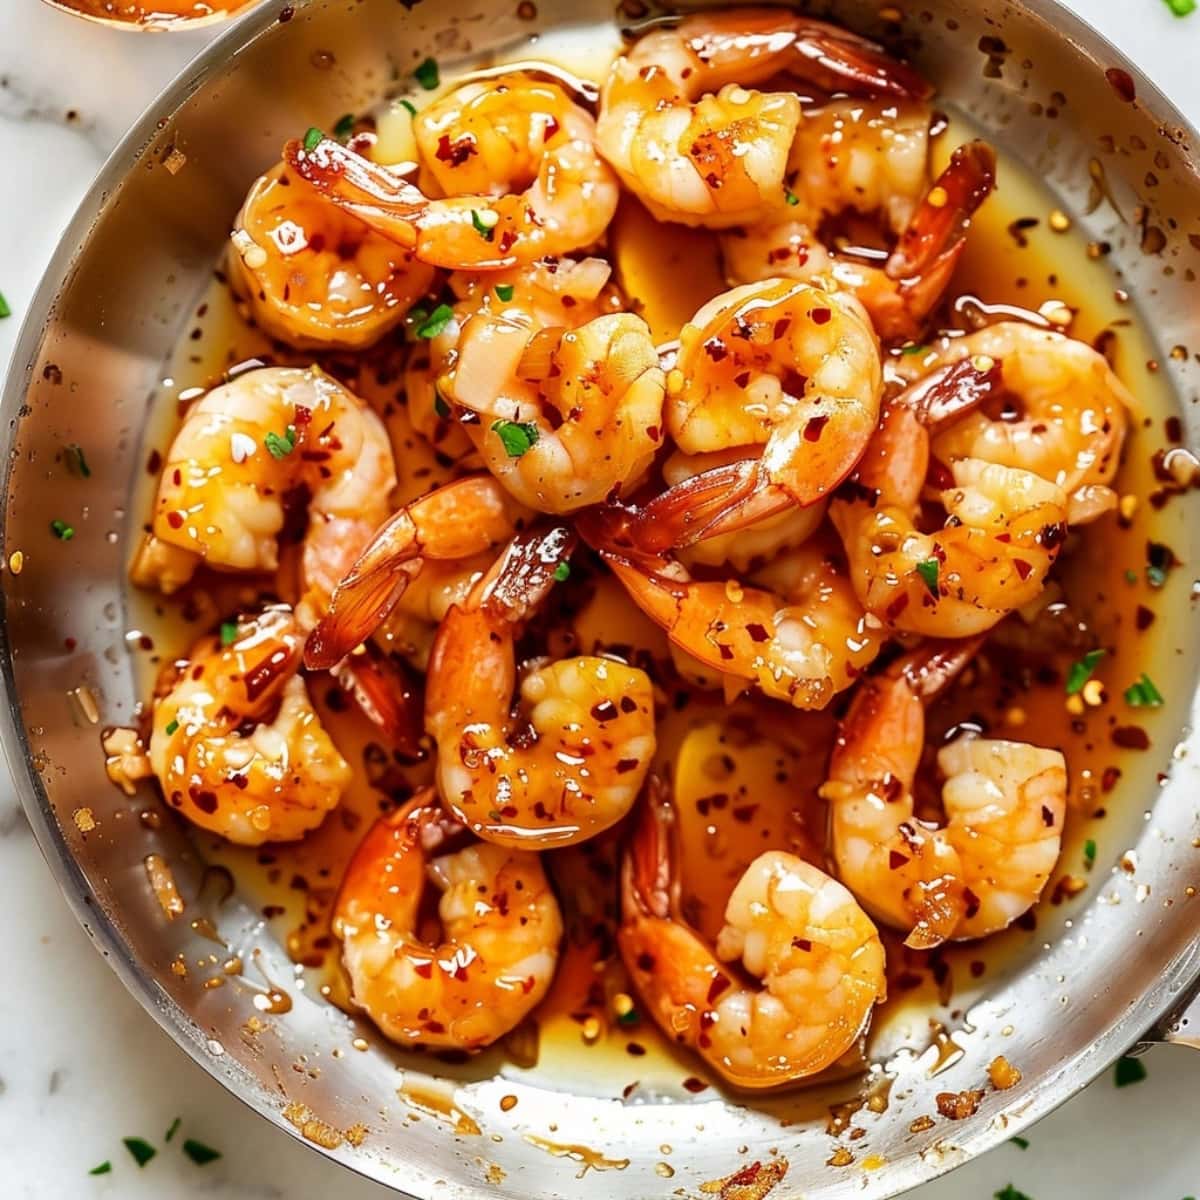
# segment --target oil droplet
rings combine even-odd
[[[397,1090],[398,1097],[413,1109],[452,1125],[455,1133],[461,1136],[478,1136],[483,1132],[477,1121],[458,1106],[453,1095],[437,1089],[415,1085],[405,1085]]]
[[[931,1020],[930,1025],[934,1036],[933,1045],[936,1049],[936,1057],[927,1074],[932,1078],[948,1069],[965,1054],[965,1048],[955,1041],[952,1036],[940,1022]]]
[[[658,1162],[655,1166],[655,1171],[657,1175],[663,1178],[672,1178],[675,1173],[675,1169],[665,1162]]]
[[[629,1158],[609,1158],[593,1148],[578,1144],[559,1144],[529,1133],[524,1135],[525,1141],[555,1157],[567,1157],[582,1164],[575,1178],[583,1178],[589,1170],[625,1170],[630,1164]]]
[[[191,922],[191,928],[200,936],[217,944],[227,948],[227,945],[211,920],[206,917],[198,917]]]

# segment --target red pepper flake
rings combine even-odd
[[[889,604],[885,610],[885,615],[888,621],[894,621],[905,609],[909,603],[909,597],[907,593],[901,593]]]
[[[831,310],[827,307],[820,307],[812,310],[809,315],[813,323],[819,326],[823,326],[830,321],[832,314]]]
[[[167,512],[166,520],[170,528],[177,530],[183,526],[184,522],[184,515],[176,511]]]
[[[764,626],[760,623],[749,623],[746,627],[746,631],[751,640],[758,644],[769,640],[770,635]]]
[[[465,134],[452,142],[448,134],[442,134],[439,138],[435,154],[440,161],[446,162],[452,167],[459,167],[473,155],[478,153],[474,137],[469,134]]]
[[[427,979],[432,978],[433,964],[431,960],[427,960],[420,962],[414,962],[413,966],[416,974],[422,978]]]
[[[637,702],[628,696],[622,696],[620,703],[621,712],[630,713],[637,710]]]
[[[615,719],[619,715],[616,705],[610,700],[605,700],[598,703],[592,707],[591,712],[592,717],[598,721],[605,722]]]
[[[1144,631],[1150,627],[1156,618],[1156,614],[1146,606],[1138,604],[1135,613],[1135,621],[1136,629],[1140,632]]]
[[[1114,766],[1108,766],[1103,769],[1101,780],[1101,787],[1103,792],[1108,793],[1112,791],[1122,774],[1121,770]]]
[[[639,766],[639,759],[622,759],[617,762],[615,769],[618,774],[622,774],[634,770]]]
[[[1118,67],[1112,67],[1105,71],[1105,79],[1122,100],[1128,103],[1133,103],[1136,99],[1136,87],[1134,81],[1128,72]]]
[[[969,888],[963,888],[963,897],[965,904],[965,916],[970,919],[977,915],[981,907],[981,902],[977,895]]]
[[[791,943],[792,947],[803,952],[811,952],[813,944],[810,939],[798,937],[793,937]]]
[[[1112,730],[1111,739],[1116,745],[1126,749],[1145,750],[1149,749],[1151,743],[1148,735],[1145,730],[1138,726],[1120,726]]]
[[[810,418],[806,423],[803,432],[804,439],[809,442],[816,442],[820,440],[823,430],[831,418],[827,415],[820,415]]]
[[[560,129],[560,124],[553,116],[549,116],[543,134],[543,143],[548,142]]]
[[[638,1057],[645,1055],[647,1051],[644,1046],[636,1042],[629,1042],[626,1046],[626,1050],[630,1055]]]
[[[894,849],[889,851],[889,869],[896,870],[905,865],[910,861],[909,857]]]
[[[715,1002],[717,998],[731,986],[731,980],[726,976],[718,974],[713,977],[708,990],[707,1003],[711,1005]]]
[[[146,472],[152,476],[157,476],[161,469],[163,461],[161,453],[156,449],[152,449],[147,459],[146,466]]]
[[[697,1094],[707,1089],[709,1085],[695,1076],[690,1076],[682,1081],[682,1087],[689,1092],[693,1094]]]
[[[1019,577],[1023,581],[1027,579],[1033,570],[1032,565],[1024,560],[1014,558],[1013,563]]]

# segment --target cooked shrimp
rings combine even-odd
[[[431,198],[390,168],[376,165],[328,137],[309,149],[294,140],[285,147],[285,160],[297,174],[335,204],[425,262],[452,269],[495,270],[588,247],[601,237],[616,211],[618,180],[596,150],[594,121],[559,85],[518,75],[466,84],[431,104],[416,120],[416,134],[427,171],[447,195]]]
[[[481,310],[462,327],[455,364],[442,379],[442,390],[451,404],[474,416],[467,429],[491,471],[518,501],[537,511],[562,514],[623,495],[640,481],[661,443],[665,378],[646,322],[631,313],[610,313],[590,320],[577,328],[541,327],[534,312],[506,307],[499,311]]]
[[[1011,321],[986,327],[966,336],[947,341],[928,364],[951,363],[984,356],[1000,362],[1001,382],[998,401],[984,409],[974,410],[936,434],[932,444],[934,458],[949,465],[966,457],[1028,471],[1059,486],[1069,495],[1072,524],[1095,518],[1117,504],[1110,485],[1116,472],[1134,398],[1110,368],[1104,357],[1087,345],[1058,333]]]
[[[825,23],[781,9],[743,8],[722,12],[695,14],[642,36],[626,56],[616,59],[603,90],[597,133],[599,147],[627,187],[660,219],[719,228],[756,221],[780,205],[789,153],[800,119],[800,101],[791,92],[751,92],[748,87],[788,73],[833,91],[911,97],[928,96],[930,87],[909,68],[887,57],[876,44]]]
[[[938,637],[967,637],[986,630],[1039,593],[1066,537],[1067,497],[1060,487],[1032,473],[967,457],[951,464],[952,485],[939,494],[948,519],[941,531],[923,532],[916,522],[929,464],[928,419],[914,397],[929,387],[921,382],[887,408],[855,477],[830,504],[830,516],[845,546],[854,590],[865,609],[898,630]],[[967,360],[936,378],[950,388],[985,389],[997,370],[994,361]]]
[[[789,195],[793,202],[754,227],[732,231],[721,238],[727,276],[732,284],[777,277],[831,283],[854,294],[864,305],[880,337],[889,342],[916,337],[950,280],[965,243],[972,216],[995,186],[995,154],[979,140],[958,148],[933,186],[929,187],[926,164],[929,111],[923,106],[891,107],[840,101],[805,121],[794,144]],[[880,216],[885,235],[898,240],[891,252],[841,251],[821,240],[826,221],[849,213]]]
[[[202,638],[185,662],[178,663],[169,686],[155,705],[149,757],[168,804],[197,825],[241,845],[297,840],[319,825],[337,804],[353,776],[313,709],[303,678],[298,673],[304,636],[290,609],[275,607],[239,624],[236,638],[225,647],[217,637]]]
[[[355,350],[367,347],[400,322],[418,298],[430,290],[435,270],[394,242],[370,230],[364,223],[324,202],[280,163],[254,182],[234,223],[228,262],[231,286],[246,299],[256,322],[266,333],[300,349],[337,348]]]
[[[193,570],[201,561],[221,571],[273,571],[278,565],[277,539],[285,520],[285,500],[303,486],[310,494],[302,566],[305,588],[319,598],[326,598],[390,510],[388,495],[396,481],[390,442],[380,419],[354,395],[316,367],[307,369],[263,368],[247,372],[203,396],[190,411],[166,455],[156,500],[152,533],[157,542],[191,554]],[[179,583],[183,565],[174,557],[157,583],[166,590]],[[152,582],[149,571],[139,571],[138,582]],[[162,566],[164,555],[157,551],[152,560]]]
[[[673,646],[727,680],[755,684],[765,695],[804,709],[824,708],[837,693],[850,686],[877,655],[882,643],[883,623],[863,612],[843,566],[827,545],[810,542],[781,556],[758,576],[764,587],[744,586],[734,579],[695,581],[678,563],[629,551],[605,515],[581,520],[580,531],[597,549],[639,608],[666,631]]]
[[[373,634],[392,610],[406,589],[430,561],[459,562],[503,544],[521,527],[528,515],[490,475],[475,475],[448,483],[398,510],[381,527],[334,589],[326,610],[311,633],[305,649],[305,664],[311,669],[329,669]]]
[[[617,936],[622,956],[647,1009],[668,1037],[700,1054],[709,1065],[734,1086],[753,1089],[782,1085],[811,1075],[835,1063],[866,1030],[874,1005],[885,998],[884,951],[876,928],[844,886],[794,854],[779,850],[763,853],[750,864],[730,896],[714,952],[679,915],[680,882],[674,808],[659,788],[651,787],[622,868],[622,922]],[[739,961],[755,982],[749,983],[723,964]]]
[[[517,537],[462,606],[453,607],[440,624],[430,661],[426,684],[426,729],[437,741],[437,781],[442,800],[475,834],[502,845],[547,848],[579,842],[615,824],[632,806],[656,749],[652,683],[644,673],[613,659],[583,656],[537,665],[524,676],[520,687],[521,717],[513,714],[512,700],[517,676],[514,643],[517,624],[530,617],[557,577],[574,540],[560,527]]]
[[[952,680],[976,650],[974,643],[946,643],[911,653],[860,685],[843,723],[822,793],[830,805],[832,850],[840,878],[876,918],[908,933],[907,945],[927,949],[945,940],[975,938],[1001,930],[1036,903],[1058,859],[1065,813],[1067,781],[1063,754],[1031,745],[963,735],[938,751],[937,763],[946,780],[942,794],[946,823],[940,828],[914,817],[913,785],[925,741],[925,705]]]
[[[818,502],[804,507],[794,506],[749,524],[744,528],[698,541],[678,553],[685,565],[696,563],[715,566],[727,563],[737,570],[744,572],[786,550],[803,544],[820,526],[826,514],[826,503]],[[688,480],[707,471],[746,457],[746,448],[738,448],[731,451],[692,455],[675,452],[662,464],[663,479],[671,487],[684,484]]]
[[[668,379],[667,428],[679,447],[688,455],[761,444],[761,456],[738,459],[695,476],[652,500],[630,527],[630,534],[647,550],[688,544],[738,529],[793,508],[817,503],[830,495],[855,466],[876,426],[883,384],[879,347],[865,313],[853,297],[798,282],[773,279],[728,290],[705,305],[682,330],[677,362]]]
[[[399,1043],[471,1051],[487,1046],[514,1028],[543,998],[553,978],[562,934],[561,912],[536,854],[477,842],[459,850],[450,849],[463,828],[444,814],[430,788],[416,794],[404,807],[374,822],[346,869],[336,903],[333,927],[342,944],[342,960],[350,979],[353,999],[388,1037]],[[418,935],[420,903],[428,881],[440,890],[441,941],[433,945]],[[430,854],[444,848],[450,851],[430,860]]]

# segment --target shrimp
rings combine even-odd
[[[508,541],[529,516],[490,475],[474,475],[453,481],[404,506],[384,522],[345,576],[336,584],[325,612],[311,632],[305,648],[305,665],[310,669],[329,669],[374,633],[396,605],[403,593],[429,562],[459,562]]]
[[[665,378],[646,322],[629,312],[606,313],[576,328],[542,327],[530,311],[511,308],[482,310],[463,325],[454,366],[443,376],[441,389],[453,408],[464,410],[472,419],[465,426],[489,469],[519,502],[538,511],[563,514],[628,493],[640,481],[661,445]]]
[[[928,106],[839,101],[806,118],[793,145],[786,202],[758,225],[724,233],[721,244],[728,280],[735,284],[779,276],[836,286],[854,294],[865,306],[880,337],[888,342],[915,338],[949,282],[964,247],[972,216],[994,188],[996,167],[993,149],[978,140],[955,149],[949,164],[931,187],[928,180]],[[896,243],[890,252],[861,249],[839,251],[823,240],[829,220],[878,218],[884,237]]]
[[[353,999],[390,1039],[403,1045],[474,1051],[493,1043],[520,1023],[540,1003],[554,976],[563,928],[559,907],[536,854],[478,842],[451,850],[463,828],[443,814],[431,789],[424,789],[400,809],[377,820],[357,848],[344,875],[335,906],[333,928],[342,945],[342,961],[350,979]],[[441,942],[433,944],[418,935],[420,903],[428,881],[440,890]],[[449,851],[431,859],[430,854],[444,848]]]
[[[186,661],[175,664],[174,676],[155,705],[148,757],[168,804],[197,825],[241,845],[297,840],[319,825],[337,804],[352,778],[352,770],[339,753],[314,710],[303,678],[298,673],[304,636],[291,610],[279,605],[239,624],[235,639],[225,647],[215,636],[200,640]]]
[[[993,386],[999,370],[995,361],[976,358],[952,367],[921,383],[887,407],[855,477],[832,501],[829,514],[845,548],[854,590],[864,608],[897,630],[937,637],[967,637],[983,632],[1038,595],[1066,537],[1067,497],[1060,487],[1030,472],[968,457],[950,465],[950,485],[939,494],[948,519],[941,531],[923,532],[916,522],[929,464],[928,406],[943,403],[943,394],[960,389],[971,393],[971,404]]]
[[[949,364],[983,356],[997,360],[1001,367],[1000,405],[974,410],[935,435],[932,446],[933,457],[946,464],[970,458],[1028,471],[1059,486],[1069,495],[1071,523],[1091,520],[1116,505],[1112,484],[1135,398],[1113,372],[1104,357],[1088,345],[1055,332],[1009,320],[949,341],[928,364]]]
[[[300,349],[361,349],[372,344],[400,322],[418,298],[430,290],[435,270],[353,217],[328,204],[299,182],[281,163],[259,178],[252,186],[234,222],[228,265],[232,289],[246,299],[257,324],[268,334]]]
[[[645,777],[656,745],[652,686],[645,673],[612,659],[584,655],[534,666],[520,683],[521,719],[511,711],[516,675],[514,639],[517,624],[531,616],[562,570],[574,538],[562,527],[517,536],[464,603],[449,610],[438,630],[426,679],[426,731],[437,741],[437,784],[444,804],[478,836],[503,846],[556,847],[582,841],[613,825],[630,809]]]
[[[845,568],[828,546],[814,541],[781,556],[759,576],[765,586],[744,586],[733,579],[696,581],[673,559],[644,556],[624,545],[617,518],[592,514],[580,521],[580,531],[597,549],[639,608],[666,631],[673,647],[731,682],[756,685],[764,695],[806,710],[826,707],[834,695],[850,686],[877,655],[882,645],[883,623],[863,612],[848,579]]]
[[[600,239],[615,213],[619,190],[617,178],[596,151],[594,121],[559,85],[514,74],[497,80],[470,82],[436,101],[417,117],[415,131],[426,169],[446,195],[432,198],[390,168],[375,164],[327,137],[312,146],[291,140],[284,149],[285,160],[294,172],[330,201],[426,263],[451,269],[497,270],[590,246]]]
[[[914,817],[913,785],[925,740],[925,707],[973,657],[977,642],[933,644],[897,660],[886,672],[867,679],[856,692],[837,739],[822,794],[829,803],[832,850],[839,877],[876,918],[906,932],[909,947],[928,949],[944,941],[983,937],[1005,927],[1036,903],[1059,857],[1065,812],[1067,781],[1064,757],[1058,750],[964,734],[938,751],[937,763],[946,780],[942,794],[946,823],[940,828]]]
[[[834,1064],[866,1030],[874,1005],[886,997],[883,947],[875,927],[844,886],[792,853],[776,850],[762,853],[748,867],[732,891],[714,951],[680,916],[679,858],[673,805],[660,788],[651,786],[622,865],[622,919],[617,938],[623,960],[650,1014],[669,1038],[698,1052],[727,1082],[745,1089],[759,1089],[794,1082]],[[755,982],[748,982],[724,964],[739,961]]]
[[[815,504],[829,496],[856,465],[877,425],[882,387],[882,365],[877,341],[862,306],[851,296],[792,281],[772,279],[727,291],[706,304],[682,330],[677,363],[668,378],[667,429],[681,450],[690,455],[741,446],[762,446],[761,454],[709,469],[671,488],[647,504],[628,530],[645,550],[656,551],[735,531],[795,507]]]
[[[155,504],[151,550],[134,569],[137,580],[171,590],[189,577],[182,554],[189,555],[192,571],[201,561],[218,570],[271,572],[278,566],[277,538],[285,521],[285,501],[306,487],[310,502],[301,566],[306,588],[322,605],[361,548],[391,511],[387,497],[397,481],[391,447],[383,422],[361,400],[317,368],[262,368],[247,372],[208,393],[193,406],[166,455]],[[162,546],[181,552],[171,556]]]
[[[763,217],[782,202],[789,154],[801,116],[800,100],[790,92],[752,92],[748,87],[788,73],[833,91],[920,98],[931,89],[913,70],[887,57],[876,44],[822,22],[781,9],[741,8],[729,11],[691,15],[668,27],[660,27],[641,37],[626,56],[616,59],[604,87],[596,130],[599,147],[625,184],[658,219],[719,228],[750,223]]]

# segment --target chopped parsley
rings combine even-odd
[[[176,1117],[171,1124],[166,1133],[164,1139],[167,1143],[171,1142],[174,1136],[177,1132],[181,1124],[181,1117]]]
[[[1131,569],[1126,569],[1124,575],[1126,582],[1132,585],[1137,583],[1138,579],[1137,573]]]
[[[1147,1070],[1141,1059],[1128,1056],[1124,1056],[1116,1061],[1114,1072],[1114,1082],[1116,1087],[1120,1088],[1139,1083],[1147,1078]]]
[[[1078,694],[1091,677],[1097,665],[1106,652],[1102,649],[1098,648],[1088,652],[1079,660],[1071,664],[1067,676],[1065,687],[1065,692],[1068,696]]]
[[[416,327],[415,331],[418,336],[425,339],[431,339],[442,333],[454,318],[453,309],[448,305],[443,303],[438,305],[428,316],[421,314],[424,319]]]
[[[1083,853],[1084,865],[1090,871],[1094,866],[1097,850],[1095,839],[1089,839],[1084,842]]]
[[[411,101],[401,98],[398,103],[412,116],[417,115],[417,108]]]
[[[220,640],[223,647],[227,647],[233,644],[237,640],[238,634],[238,624],[235,622],[222,622],[220,625]]]
[[[90,478],[91,471],[82,448],[77,444],[71,444],[66,447],[68,464],[72,472],[83,478]]]
[[[111,1161],[106,1160],[89,1170],[88,1174],[92,1176],[99,1176],[111,1173],[112,1169]]]
[[[784,192],[784,196],[786,203],[790,206],[795,206],[799,204],[799,198],[791,189],[785,187]]]
[[[492,210],[479,210],[471,209],[471,216],[472,225],[477,233],[487,241],[491,241],[494,236],[494,231],[500,216]]]
[[[313,127],[309,127],[304,136],[303,141],[303,147],[305,151],[311,153],[320,143],[324,139],[324,134],[319,128]]]
[[[571,569],[569,562],[562,562],[557,565],[553,573],[553,577],[556,582],[564,582],[570,577]]]
[[[355,123],[355,118],[353,113],[346,113],[337,121],[333,129],[334,137],[343,142],[349,139],[353,132]]]
[[[499,437],[506,451],[511,458],[519,458],[530,449],[538,440],[538,429],[533,423],[519,423],[501,419],[494,422],[491,428]]]
[[[50,522],[50,528],[53,534],[60,540],[65,542],[71,540],[75,535],[75,531],[73,527],[60,519],[55,519]]]
[[[1032,1200],[1029,1196],[1015,1188],[1012,1184],[1008,1184],[1001,1190],[994,1193],[994,1200]]]
[[[431,57],[427,57],[413,70],[413,75],[422,88],[429,90],[437,89],[440,82],[440,75],[437,61]]]
[[[1197,5],[1196,0],[1165,0],[1167,6],[1176,17],[1184,17],[1188,16],[1196,10]]]
[[[498,284],[494,289],[497,296],[501,301],[506,303],[512,300],[514,293],[514,285],[510,284]]]
[[[640,1019],[638,1011],[634,1008],[630,1008],[629,1011],[622,1013],[617,1016],[617,1021],[620,1026],[630,1026],[638,1023]]]
[[[1145,572],[1147,581],[1153,588],[1160,588],[1165,585],[1169,572],[1176,564],[1177,560],[1172,550],[1164,544],[1148,541],[1147,546],[1147,564]]]
[[[451,415],[451,411],[450,407],[440,392],[435,387],[434,400],[433,405],[436,414],[442,418],[447,418]]]
[[[1138,681],[1125,690],[1124,697],[1126,703],[1132,707],[1158,707],[1164,703],[1164,698],[1148,675],[1143,672]]]
[[[179,722],[177,719],[173,719],[165,726],[165,731],[168,736],[173,735],[179,728]]]
[[[3,293],[0,293],[0,319],[6,318],[11,316],[11,309]]]
[[[1030,1144],[1027,1138],[1020,1136],[1015,1136],[1009,1139],[1013,1144],[1017,1145],[1021,1150],[1027,1150]]]
[[[276,460],[280,460],[288,456],[295,449],[296,435],[295,426],[289,425],[282,436],[270,430],[264,437],[264,444],[269,452]]]
[[[222,1157],[221,1153],[201,1142],[189,1138],[184,1141],[182,1145],[183,1152],[198,1166],[204,1166]]]
[[[926,585],[931,595],[936,598],[939,594],[938,580],[939,576],[939,563],[935,557],[916,563],[916,569]]]
[[[123,1139],[123,1143],[140,1168],[144,1167],[157,1153],[156,1149],[143,1139],[136,1137],[128,1137]]]
[[[924,344],[911,343],[901,348],[901,354],[907,356],[922,354],[928,350],[928,346]]]

